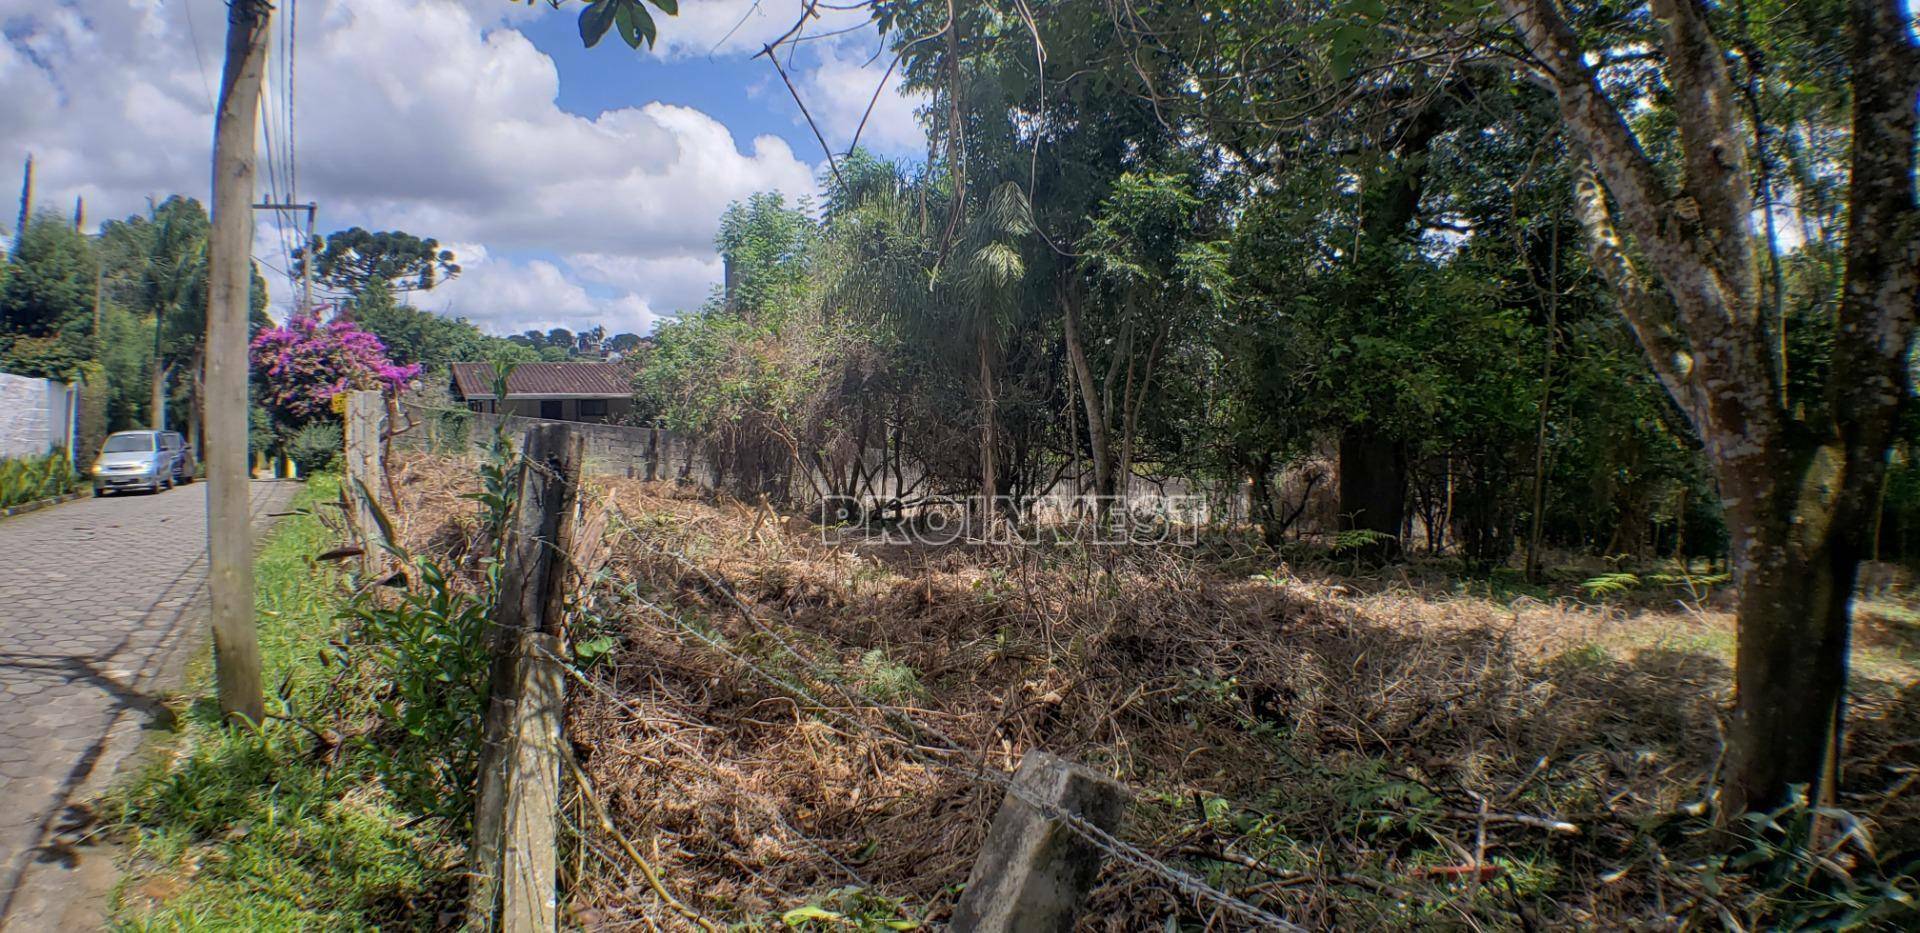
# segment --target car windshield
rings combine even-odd
[[[150,451],[154,449],[153,439],[152,435],[145,434],[114,435],[107,439],[102,449],[102,453]]]

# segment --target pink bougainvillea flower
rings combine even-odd
[[[393,395],[403,391],[422,372],[418,364],[399,366],[388,358],[385,346],[375,335],[358,329],[353,322],[339,319],[324,322],[314,315],[297,315],[282,326],[264,328],[251,343],[251,361],[260,384],[262,403],[287,423],[300,424],[330,415],[332,398],[351,389],[377,389]]]

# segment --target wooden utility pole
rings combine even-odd
[[[207,524],[218,699],[222,714],[230,720],[264,720],[261,670],[254,615],[248,472],[248,336],[253,228],[251,206],[256,172],[255,143],[259,100],[270,32],[270,6],[263,0],[231,0],[214,145],[212,214],[208,251],[210,290],[206,340],[205,461],[208,475]]]

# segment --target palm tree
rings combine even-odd
[[[827,248],[840,254],[823,265],[838,272],[825,291],[830,305],[844,313],[895,328],[908,349],[919,348],[932,363],[957,371],[970,368],[977,400],[980,524],[987,531],[996,520],[998,424],[996,386],[1004,336],[1019,312],[1028,267],[1020,247],[1034,233],[1028,200],[1013,182],[999,185],[972,216],[955,225],[934,214],[946,207],[946,199],[929,195],[934,182],[924,178],[909,181],[897,167],[870,161],[850,164],[829,192]],[[958,231],[950,245],[937,240],[950,226]]]

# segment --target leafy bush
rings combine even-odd
[[[0,460],[0,509],[66,494],[78,488],[81,479],[72,468],[69,456],[65,449],[57,449],[45,456]]]
[[[288,448],[288,455],[295,462],[303,476],[325,471],[342,453],[343,437],[340,425],[332,422],[317,422],[301,428],[293,436]]]
[[[358,623],[347,650],[362,654],[377,670],[376,680],[387,685],[379,705],[380,716],[394,730],[392,736],[370,749],[386,784],[403,803],[457,822],[464,819],[471,802],[489,685],[488,604],[482,599],[458,590],[446,572],[430,559],[414,558],[407,570],[418,581],[395,603],[367,593],[356,601],[350,613]]]

